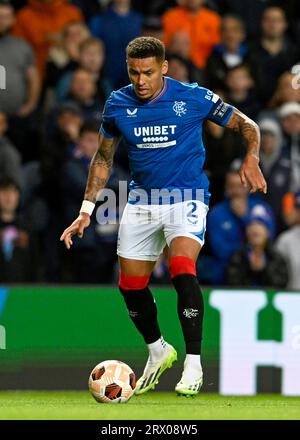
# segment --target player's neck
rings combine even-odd
[[[162,77],[162,81],[160,86],[153,95],[146,100],[146,102],[152,101],[154,99],[161,93],[164,87],[165,83],[165,79],[166,78]]]

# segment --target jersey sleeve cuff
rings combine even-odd
[[[231,116],[233,112],[233,107],[231,106],[230,105],[228,111],[223,119],[222,119],[221,124],[224,128],[225,127]]]

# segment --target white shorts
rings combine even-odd
[[[170,205],[134,205],[127,203],[122,216],[119,231],[117,251],[118,255],[124,258],[151,261],[156,261],[166,245],[170,246],[171,241],[175,238],[180,236],[192,238],[198,242],[203,246],[206,227],[206,218],[209,207],[202,202],[197,200],[191,200]]]

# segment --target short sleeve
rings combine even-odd
[[[200,102],[202,113],[202,115],[204,111],[204,119],[207,119],[221,126],[225,126],[229,119],[233,111],[233,106],[223,102],[223,100],[217,94],[210,90],[202,87],[198,87],[200,94]]]
[[[118,127],[116,126],[115,119],[115,115],[113,101],[113,93],[112,93],[105,103],[104,109],[102,117],[102,123],[100,128],[100,132],[102,133],[105,138],[112,138],[120,136],[120,133]]]
[[[31,66],[36,64],[36,61],[34,53],[32,48],[29,44],[25,43],[24,46],[24,63],[27,68]]]

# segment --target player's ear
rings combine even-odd
[[[162,64],[162,74],[165,75],[167,73],[168,69],[168,61],[166,60],[164,60]]]

